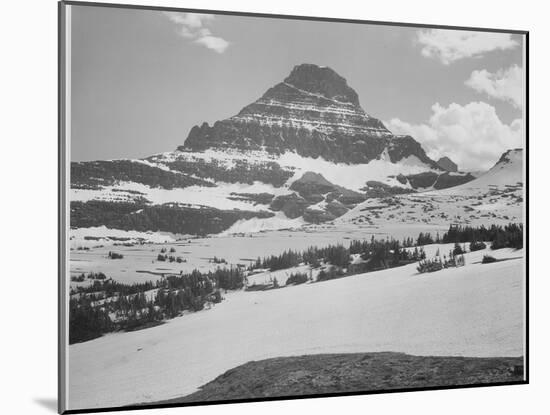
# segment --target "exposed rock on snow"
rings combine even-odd
[[[431,190],[427,192],[388,196],[369,199],[337,219],[336,223],[340,225],[347,223],[359,226],[384,226],[389,222],[407,225],[418,223],[447,226],[451,223],[478,225],[487,225],[488,223],[505,224],[512,222],[523,222],[524,197],[523,180],[523,157],[522,150],[510,150],[505,153],[493,168],[476,179],[462,185],[440,190]],[[432,189],[437,187],[433,184]]]
[[[458,170],[458,166],[448,157],[445,156],[440,158],[437,162],[438,165],[443,169],[449,172],[457,172]]]

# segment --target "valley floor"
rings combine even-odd
[[[251,361],[280,357],[323,354],[393,352],[424,356],[515,357],[524,356],[524,323],[525,279],[523,250],[505,249],[490,251],[493,256],[510,260],[481,265],[481,259],[486,250],[465,254],[466,266],[427,274],[416,274],[416,264],[323,282],[305,284],[266,291],[241,291],[226,294],[226,300],[212,308],[173,319],[162,325],[135,332],[110,334],[88,342],[71,345],[69,349],[69,392],[71,409],[103,407],[169,400],[191,394],[226,371]]]
[[[347,224],[335,226],[330,224],[310,226],[298,229],[216,236],[212,237],[171,239],[164,235],[152,234],[158,238],[152,240],[157,243],[136,244],[132,246],[115,245],[102,245],[96,241],[83,239],[83,235],[92,233],[89,228],[75,231],[77,238],[71,242],[73,249],[70,254],[70,268],[71,276],[77,276],[83,273],[102,272],[120,283],[139,283],[160,279],[162,274],[176,274],[190,272],[195,269],[204,272],[216,269],[219,265],[211,261],[214,256],[222,257],[230,264],[251,264],[259,257],[279,254],[288,249],[302,251],[311,246],[321,247],[341,243],[347,246],[352,239],[369,239],[373,236],[378,239],[393,237],[400,240],[404,237],[417,237],[419,232],[443,233],[448,230],[448,224],[428,225],[421,223],[395,224],[387,223],[381,226]],[[180,256],[185,259],[186,263],[168,262],[158,262],[157,257],[162,248],[175,249],[175,253],[167,252],[169,255]],[[117,232],[121,235],[133,236],[133,233],[96,228],[97,234],[106,235]],[[107,257],[109,250],[123,254],[123,259],[109,260]],[[161,237],[167,238],[167,243],[160,243]],[[76,249],[85,245],[89,250]]]

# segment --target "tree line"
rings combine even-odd
[[[239,266],[202,273],[198,269],[186,274],[169,275],[157,281],[129,284],[119,283],[99,273],[88,276],[93,282],[86,286],[79,286],[71,288],[69,338],[70,343],[85,341],[114,330],[131,330],[153,324],[178,316],[184,311],[199,311],[207,305],[222,302],[222,291],[242,289],[246,283],[246,274]],[[465,251],[465,243],[470,242],[470,251],[485,249],[484,241],[490,241],[492,250],[506,247],[519,248],[523,247],[523,224],[510,224],[503,226],[498,225],[476,227],[451,225],[441,238],[438,233],[434,238],[430,233],[420,233],[416,239],[406,238],[401,241],[391,238],[379,240],[372,236],[370,240],[352,240],[348,248],[341,243],[323,247],[310,247],[302,251],[288,249],[280,254],[257,259],[248,269],[249,272],[258,269],[266,269],[273,271],[291,268],[304,263],[312,268],[326,267],[318,273],[317,282],[355,274],[400,266],[420,261],[420,273],[463,264],[462,255]],[[455,243],[455,247],[449,255],[449,259],[427,261],[423,246],[432,243]],[[299,284],[307,281],[307,275],[297,273],[290,276],[288,284]],[[75,278],[85,280],[83,275]]]
[[[265,269],[273,271],[295,267],[301,264],[309,265],[313,268],[317,268],[323,263],[343,268],[347,268],[351,264],[352,255],[359,254],[363,260],[370,260],[375,263],[374,267],[386,268],[392,265],[396,265],[404,261],[408,262],[423,259],[425,255],[423,248],[419,245],[406,240],[402,242],[392,238],[381,240],[375,239],[373,235],[370,240],[351,240],[349,247],[339,244],[322,247],[312,246],[303,251],[286,249],[283,253],[262,258],[258,257],[254,263],[249,266],[248,270]],[[429,234],[422,234],[429,238],[431,238]],[[416,249],[405,249],[413,246]],[[424,242],[428,239],[420,239]]]
[[[491,242],[491,249],[498,249],[508,247],[518,249],[523,248],[523,224],[510,223],[506,225],[492,225],[488,227],[482,225],[477,227],[456,225],[450,225],[448,231],[443,234],[442,243],[469,242],[474,242],[487,241]]]

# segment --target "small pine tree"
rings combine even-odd
[[[454,247],[453,252],[452,250],[454,256],[463,254],[464,252],[463,248],[461,246],[458,242],[456,242]]]

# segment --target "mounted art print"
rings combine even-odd
[[[75,2],[60,2],[60,196],[59,281],[60,413],[157,407],[528,383],[527,169],[527,32],[334,19]]]

